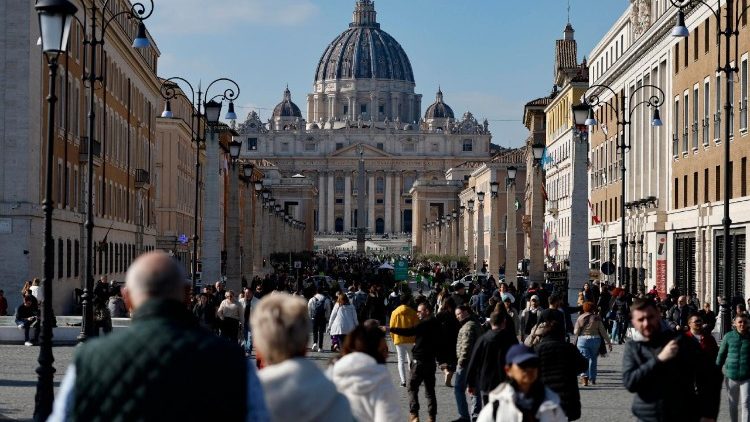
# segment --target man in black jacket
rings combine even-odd
[[[504,370],[506,353],[511,346],[519,343],[513,331],[506,328],[506,313],[493,312],[490,317],[491,330],[483,334],[476,342],[467,369],[467,382],[470,394],[479,393],[484,407],[489,401],[489,393],[507,378]]]
[[[439,323],[432,315],[430,307],[427,303],[420,303],[417,309],[417,316],[421,322],[410,328],[402,328],[390,327],[390,331],[398,335],[411,336],[417,336],[412,351],[413,360],[410,366],[410,377],[408,385],[410,417],[409,421],[418,421],[419,409],[418,394],[419,386],[424,382],[428,404],[429,421],[434,422],[437,414],[437,401],[435,391],[436,351],[438,339],[441,335]]]
[[[715,421],[718,415],[722,376],[718,368],[706,359],[699,358],[701,353],[698,343],[671,330],[663,322],[655,303],[650,300],[637,299],[631,307],[631,323],[641,336],[626,344],[623,361],[623,382],[628,391],[636,393],[631,410],[638,420],[646,422],[655,421]]]

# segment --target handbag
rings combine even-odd
[[[598,350],[598,352],[599,356],[603,357],[607,355],[607,347],[605,341],[605,340],[601,335],[599,336],[601,340]]]

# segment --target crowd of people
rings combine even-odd
[[[167,255],[156,251],[140,257],[129,269],[125,286],[117,291],[133,318],[131,328],[88,342],[78,349],[62,383],[51,420],[160,419],[215,419],[261,421],[419,421],[422,414],[428,422],[438,420],[437,383],[451,387],[458,421],[565,421],[582,419],[581,389],[597,384],[597,359],[611,351],[614,343],[624,343],[623,386],[634,394],[632,414],[641,421],[716,421],[723,381],[726,386],[732,421],[750,419],[750,326],[747,313],[736,312],[733,329],[719,345],[710,332],[716,319],[709,307],[673,291],[663,299],[654,291],[636,296],[604,284],[585,284],[574,307],[567,304],[567,293],[534,283],[524,288],[489,279],[485,282],[432,284],[428,290],[415,290],[409,284],[380,282],[375,278],[344,280],[340,283],[319,283],[309,296],[293,278],[274,275],[247,283],[238,296],[219,282],[206,287],[185,306],[185,278],[178,263]],[[205,391],[203,399],[228,405],[197,410],[180,404],[180,392]],[[389,336],[397,359],[398,378],[393,381],[385,365],[391,352]],[[329,352],[326,365],[307,357],[311,352]],[[408,396],[408,413],[403,413],[398,398]],[[420,402],[420,389],[426,394],[426,413]]]

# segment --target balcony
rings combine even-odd
[[[88,163],[88,137],[82,137],[81,140],[79,150],[79,162],[84,163]],[[98,167],[102,165],[101,158],[101,142],[94,140],[92,145],[93,151],[93,164]]]
[[[148,171],[144,169],[135,169],[135,187],[138,189],[148,189],[150,182],[150,175]]]

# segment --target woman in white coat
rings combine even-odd
[[[332,345],[331,349],[338,352],[346,336],[356,327],[358,323],[356,310],[354,306],[350,304],[348,297],[344,293],[339,293],[335,304],[330,315],[328,327],[328,331],[332,338]]]
[[[388,354],[388,349],[384,332],[379,328],[377,320],[368,320],[354,329],[345,339],[342,348],[342,357],[336,361],[330,371],[330,375],[338,391],[347,396],[353,415],[358,422],[387,422],[405,420],[398,401],[398,394],[385,364]]]

